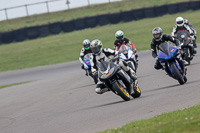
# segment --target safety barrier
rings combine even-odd
[[[13,42],[18,42],[23,41],[27,39],[34,39],[42,37],[45,37],[52,34],[58,34],[61,32],[71,32],[75,30],[81,30],[87,28],[92,28],[97,26],[98,25],[103,26],[109,24],[116,24],[122,21],[125,22],[142,19],[144,18],[148,18],[160,16],[167,14],[172,14],[189,10],[196,10],[200,9],[200,1],[190,1],[188,2],[184,2],[172,4],[163,5],[159,6],[144,8],[140,9],[136,9],[128,11],[123,11],[115,13],[104,14],[96,16],[92,16],[83,18],[80,18],[64,22],[60,22],[50,23],[43,25],[28,27],[23,28],[11,31],[5,32],[0,33],[0,44],[5,44]]]

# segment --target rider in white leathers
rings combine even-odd
[[[96,73],[97,71],[93,67],[95,64],[98,68],[99,67],[100,61],[100,60],[103,61],[110,61],[116,58],[119,58],[120,53],[117,51],[115,51],[109,48],[104,48],[103,50],[103,45],[101,41],[99,40],[93,40],[91,43],[91,50],[94,55],[94,56],[91,57],[91,60],[92,72]],[[119,61],[118,63],[121,68],[125,71],[127,72],[127,73],[132,79],[134,83],[134,86],[136,86],[137,82],[137,78],[136,73],[126,64],[127,63],[123,61]],[[97,94],[101,94],[109,90],[107,89],[109,88],[106,88],[105,84],[99,80],[99,82],[98,82],[95,90]],[[114,62],[117,63],[117,62],[118,61]]]

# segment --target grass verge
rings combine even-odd
[[[37,15],[30,16],[21,18],[13,19],[2,21],[0,23],[0,32],[5,31],[26,27],[51,23],[59,21],[66,21],[79,18],[82,17],[97,15],[101,14],[117,12],[128,10],[141,8],[148,7],[156,6],[160,5],[165,4],[189,1],[189,0],[142,0],[124,0],[120,2],[113,2],[110,4],[107,3],[105,4],[92,5],[88,7],[85,7],[67,10],[63,11],[48,13]]]
[[[190,108],[184,109],[162,114],[154,117],[150,119],[137,121],[127,124],[119,128],[108,130],[101,132],[97,132],[100,133],[199,133],[200,129],[200,115],[199,113],[200,109],[200,105],[197,105]]]
[[[190,22],[196,29],[198,31],[200,30],[199,23],[200,23],[200,19],[197,19],[200,13],[200,9],[196,11],[189,11],[182,13],[171,15],[166,15],[161,17],[144,19],[137,21],[133,21],[126,23],[121,23],[113,25],[107,25],[102,27],[98,27],[90,29],[86,29],[69,33],[65,33],[50,36],[33,40],[28,40],[23,42],[0,45],[0,72],[5,71],[34,67],[43,65],[47,65],[65,62],[71,61],[78,60],[79,55],[82,47],[82,41],[87,38],[91,40],[96,39],[100,39],[105,47],[113,48],[113,44],[115,39],[114,35],[116,31],[120,29],[124,31],[126,37],[128,38],[135,44],[138,51],[145,50],[150,50],[150,43],[152,38],[152,34],[151,32],[153,28],[158,26],[162,28],[164,33],[171,34],[172,28],[175,24],[175,20],[177,16],[182,16],[190,21]],[[198,44],[200,42],[198,39],[197,42]]]

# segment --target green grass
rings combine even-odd
[[[17,83],[6,85],[0,86],[0,89],[13,86],[23,84],[31,82],[32,81],[26,81],[24,82]]]
[[[133,122],[116,129],[107,130],[99,133],[199,133],[200,131],[200,105],[196,105],[196,106],[190,108],[184,109],[162,114],[154,117],[150,119],[137,121]]]
[[[56,12],[48,13],[37,15],[30,16],[21,18],[13,19],[5,21],[1,21],[0,24],[0,31],[6,31],[19,28],[32,26],[36,25],[40,25],[59,21],[65,21],[74,19],[82,17],[97,15],[101,14],[117,12],[134,9],[147,7],[156,6],[168,3],[174,3],[178,2],[189,1],[190,0],[124,0],[121,2],[113,2],[110,4],[91,5],[90,7],[85,7],[74,9]]]
[[[101,27],[99,26],[95,28],[76,31],[69,33],[63,33],[58,35],[50,36],[33,40],[28,40],[23,42],[0,45],[0,72],[5,71],[20,69],[27,68],[44,65],[54,64],[58,63],[71,61],[78,60],[79,55],[82,47],[82,41],[87,38],[91,40],[96,39],[100,39],[105,47],[113,48],[113,43],[115,39],[114,35],[116,31],[120,29],[124,31],[126,37],[128,38],[135,44],[138,51],[145,50],[150,50],[150,43],[152,38],[152,34],[151,32],[154,27],[159,26],[163,29],[164,33],[171,34],[172,28],[175,24],[175,20],[177,16],[182,16],[188,19],[193,26],[194,26],[198,32],[200,29],[199,25],[200,21],[198,18],[200,13],[200,9],[196,11],[189,11],[182,13],[171,15],[166,15],[161,17],[144,19],[137,21],[133,21],[126,23],[121,23],[113,25],[108,25]],[[197,40],[198,44],[200,41]]]

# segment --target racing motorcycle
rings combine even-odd
[[[180,30],[177,34],[176,38],[180,41],[182,51],[183,55],[182,53],[182,58],[188,62],[188,66],[190,63],[190,62],[193,58],[194,50],[193,41],[191,40],[189,32],[185,30],[181,31]]]
[[[169,76],[177,80],[178,80],[179,84],[181,84],[181,85],[187,82],[187,78],[185,74],[185,67],[182,59],[180,59],[181,55],[178,49],[168,42],[164,42],[159,46],[159,50],[158,57],[159,61],[163,68],[167,73]]]
[[[92,53],[89,53],[85,55],[83,59],[85,64],[88,66],[84,66],[84,69],[88,72],[86,73],[90,73],[89,74],[92,78],[94,81],[96,85],[98,81],[98,77],[96,72],[96,74],[92,73],[91,68],[90,58],[92,55]]]
[[[134,84],[132,79],[129,76],[119,65],[115,64],[111,61],[110,62],[106,61],[100,61],[98,72],[98,74],[99,80],[103,82],[111,91],[117,95],[119,95],[123,100],[128,101],[131,99],[131,95],[134,98],[136,98],[140,97],[141,93],[140,89],[138,85],[138,83]]]
[[[122,54],[120,54],[120,59],[124,60],[125,61],[126,61],[130,68],[131,67],[136,73],[137,67],[138,69],[138,64],[136,60],[135,55],[131,49],[126,45],[122,45],[119,49],[118,51]]]

